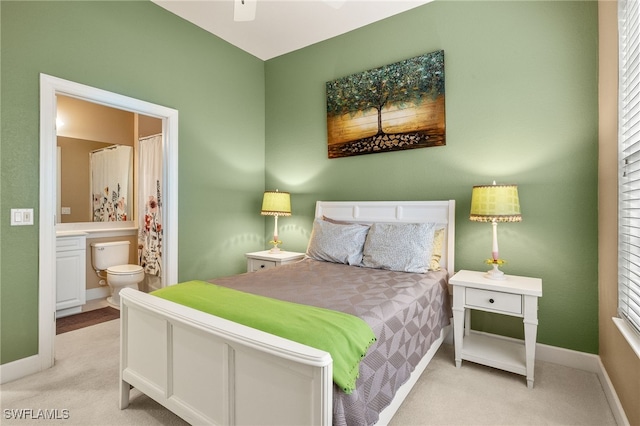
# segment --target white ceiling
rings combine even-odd
[[[151,0],[156,4],[236,46],[262,60],[267,60],[339,35],[430,2],[430,0],[257,0],[255,20],[246,22],[234,22],[234,0]]]

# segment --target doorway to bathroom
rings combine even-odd
[[[40,230],[39,259],[39,350],[38,355],[40,370],[51,367],[54,362],[54,351],[56,296],[56,233],[80,232],[88,235],[112,238],[119,238],[123,232],[132,234],[136,241],[133,252],[137,258],[138,218],[127,216],[125,221],[89,222],[77,222],[65,223],[58,220],[58,201],[57,178],[59,165],[57,161],[57,138],[56,123],[58,98],[64,96],[156,119],[162,124],[161,134],[163,158],[161,179],[164,190],[162,202],[158,210],[162,212],[163,253],[159,262],[162,271],[158,285],[163,286],[177,282],[177,183],[178,157],[177,153],[178,127],[178,111],[173,109],[50,76],[41,73],[40,80],[40,139],[40,191],[39,226]]]
[[[58,271],[56,319],[65,318],[69,315],[100,309],[104,311],[114,290],[104,271],[98,271],[91,247],[95,244],[117,241],[128,241],[129,259],[124,263],[132,265],[142,265],[146,277],[136,286],[140,291],[161,288],[163,226],[161,202],[163,198],[162,171],[163,146],[162,119],[60,94],[56,94],[57,183],[56,230],[65,226],[82,227],[84,223],[122,222],[122,229],[107,236],[102,233],[87,232],[86,238],[82,240],[85,245],[84,282],[74,283],[69,273]],[[74,285],[86,288],[85,298],[75,297]]]

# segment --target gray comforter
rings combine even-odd
[[[419,274],[387,271],[318,261],[307,258],[299,262],[262,271],[215,279],[209,282],[243,291],[270,297],[339,311],[358,316],[370,325],[377,339],[360,365],[360,374],[354,393],[346,394],[334,385],[333,425],[371,425],[377,422],[380,412],[389,405],[399,387],[407,381],[412,371],[440,334],[441,329],[449,323],[451,312],[447,295],[447,271]]]

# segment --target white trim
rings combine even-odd
[[[44,370],[52,366],[54,362],[54,350],[56,295],[55,277],[56,273],[56,239],[55,228],[57,199],[50,194],[57,194],[56,179],[50,178],[57,175],[56,165],[58,161],[44,161],[55,158],[54,153],[56,145],[56,125],[55,121],[57,108],[56,101],[56,90],[53,82],[41,74],[40,79],[40,168],[39,243],[39,303],[38,356],[40,360],[40,369]]]
[[[107,286],[104,286],[95,288],[87,289],[86,292],[86,298],[87,302],[91,300],[104,299],[105,299],[110,296],[110,288]]]
[[[630,425],[623,408],[612,383],[599,356],[598,361],[599,370],[597,374],[604,391],[610,407],[618,426],[628,426]]]
[[[56,295],[55,277],[56,259],[55,247],[56,231],[75,230],[72,226],[65,228],[65,224],[56,225],[57,190],[56,185],[57,168],[56,143],[56,95],[61,94],[116,108],[159,118],[163,120],[164,145],[163,168],[163,186],[165,190],[163,209],[165,241],[171,244],[164,244],[163,269],[163,285],[175,284],[178,279],[178,255],[177,251],[178,221],[178,110],[172,109],[44,74],[40,74],[40,159],[39,248],[39,300],[38,357],[41,371],[50,367],[54,364],[55,313]]]
[[[40,358],[37,354],[36,355],[20,359],[15,361],[0,365],[0,384],[4,384],[41,371]]]
[[[595,373],[599,373],[599,355],[587,353],[538,343],[536,345],[536,360],[553,363],[590,372]]]
[[[640,221],[637,205],[637,193],[640,189],[640,144],[640,81],[639,77],[640,58],[636,53],[640,46],[640,29],[637,24],[640,14],[640,3],[632,0],[618,0],[619,65],[618,92],[618,314],[626,320],[636,333],[640,333],[640,302],[637,298],[640,288],[638,283],[640,252],[638,248],[639,238],[636,230]],[[637,391],[631,391],[636,398],[640,396]]]

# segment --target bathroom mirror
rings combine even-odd
[[[138,141],[146,136],[162,134],[162,119],[155,118],[69,96],[58,94],[56,98],[57,102],[56,127],[58,174],[57,179],[57,223],[112,222],[135,222],[137,211],[136,206],[137,180]]]
[[[132,147],[128,146],[57,136],[57,153],[60,166],[58,170],[60,174],[58,181],[60,197],[57,218],[59,223],[121,221],[132,220],[134,205],[131,201],[133,197],[132,179],[133,163]]]

